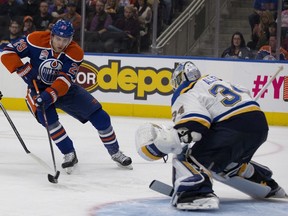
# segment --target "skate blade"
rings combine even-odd
[[[287,199],[288,197],[284,189],[280,187],[279,187],[277,191],[276,191],[274,195],[266,197],[270,199],[271,198],[278,199],[276,198],[280,199],[284,199],[282,198]]]
[[[124,169],[133,170],[133,168],[132,164],[125,166],[121,165],[120,163],[116,162],[117,166]]]
[[[72,173],[74,170],[76,166],[76,164],[72,167],[70,167],[64,168],[65,172],[69,175],[72,174]]]
[[[178,203],[176,206],[177,209],[184,210],[210,210],[219,209],[219,199],[217,197],[213,197],[211,198],[206,198],[194,200],[194,202],[192,203]]]
[[[73,167],[67,167],[69,168],[65,168],[65,172],[70,175],[73,171]]]

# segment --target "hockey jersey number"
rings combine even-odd
[[[234,87],[232,87],[233,89],[230,88],[226,86],[219,84],[215,84],[217,85],[213,85],[212,88],[209,89],[210,94],[212,94],[215,98],[218,93],[219,93],[225,98],[221,100],[221,104],[222,102],[223,106],[227,106],[229,107],[233,106],[242,100],[241,95],[238,94],[237,91],[240,92],[242,92],[241,91]]]

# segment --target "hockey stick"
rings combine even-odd
[[[154,180],[150,183],[149,188],[155,191],[164,195],[172,197],[172,196],[174,192],[174,191],[173,187],[169,185],[157,180]]]
[[[54,183],[58,183],[58,178],[60,174],[60,171],[57,170],[56,165],[54,153],[53,146],[49,130],[48,126],[48,122],[46,114],[44,105],[42,105],[41,110],[42,108],[42,113],[44,118],[45,126],[47,133],[50,147],[52,158],[55,174],[54,176],[50,174],[48,174],[48,178],[49,182]],[[40,94],[37,84],[35,80],[33,80],[33,84],[36,90],[37,95],[39,96]]]
[[[9,115],[5,108],[0,101],[0,106],[5,116],[12,128],[17,137],[26,153],[33,159],[38,163],[44,167],[49,170],[51,170],[50,166],[48,165],[41,159],[29,151],[23,140],[18,131],[12,120]]]
[[[279,68],[275,73],[270,79],[263,87],[260,91],[255,97],[254,100],[257,101],[268,87],[276,77],[284,68],[285,67],[281,66]]]

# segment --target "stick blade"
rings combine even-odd
[[[173,187],[169,185],[164,183],[157,180],[154,180],[150,183],[149,188],[164,195],[172,197],[170,196],[172,196],[174,191]]]
[[[50,174],[48,174],[48,181],[52,183],[57,184],[58,183],[58,179],[60,174],[60,171],[56,171],[55,176],[54,176]]]

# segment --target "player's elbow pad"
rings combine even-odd
[[[58,96],[64,96],[68,91],[71,85],[71,84],[70,80],[63,76],[59,76],[53,83],[51,86],[51,88],[55,89],[58,92]]]

